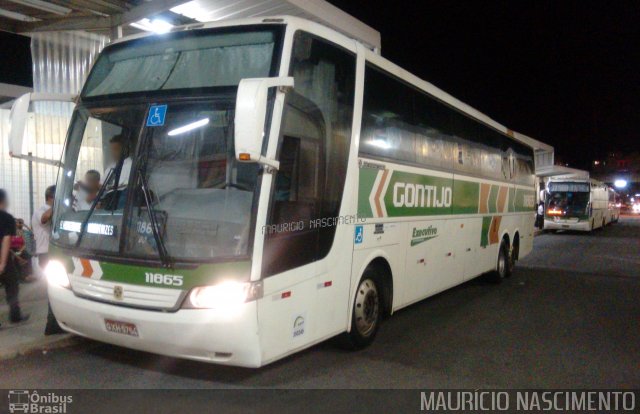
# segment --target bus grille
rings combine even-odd
[[[98,301],[111,303],[117,305],[127,306],[150,309],[165,310],[170,310],[177,309],[183,296],[183,290],[134,285],[94,279],[78,276],[71,276],[71,283],[74,293],[79,296]]]

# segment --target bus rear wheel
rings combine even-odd
[[[355,350],[365,348],[373,342],[378,331],[383,312],[382,299],[381,294],[382,290],[381,279],[376,269],[367,269],[359,282],[354,301],[352,312],[351,330],[344,335],[344,340],[342,341],[347,348]]]
[[[503,239],[500,244],[498,257],[496,266],[496,270],[492,272],[487,275],[487,279],[491,282],[495,283],[499,283],[503,281],[507,277],[511,276],[513,269],[513,262],[512,253],[509,247],[507,242]]]

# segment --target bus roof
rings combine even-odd
[[[378,53],[381,47],[381,37],[379,32],[351,15],[324,0],[257,0],[240,2],[236,0],[199,0],[189,2],[172,8],[172,12],[185,16],[200,22],[206,22],[226,20],[235,20],[256,17],[270,17],[276,15],[297,17],[316,22],[342,33],[348,37],[357,40]]]
[[[339,29],[337,24],[328,24],[322,21],[317,16],[313,19],[306,16],[301,17],[285,15],[287,16],[256,17],[234,20],[221,20],[189,24],[175,27],[170,31],[175,32],[189,30],[200,30],[210,28],[262,24],[283,24],[296,23],[300,25],[309,24],[319,24],[332,30],[341,36],[364,44],[369,51],[368,57],[374,64],[379,64],[385,69],[407,82],[423,90],[480,122],[485,124],[499,131],[517,141],[532,148],[536,151],[542,151],[553,152],[553,147],[549,145],[508,128],[481,112],[430,83],[403,69],[379,54],[379,48],[380,40],[378,31],[376,36],[372,34],[368,41],[364,42],[362,38],[351,36],[351,32]],[[118,39],[111,43],[118,43],[138,38],[153,36],[153,33],[142,33]],[[377,43],[378,47],[373,47],[369,42]],[[356,20],[356,19],[342,11],[344,15]]]

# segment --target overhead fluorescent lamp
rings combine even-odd
[[[0,16],[3,16],[8,18],[25,22],[33,22],[41,20],[39,19],[19,13],[3,9],[0,9]]]
[[[66,15],[70,13],[72,9],[54,4],[41,0],[9,0],[9,1],[48,12],[60,15]]]
[[[199,6],[198,2],[192,1],[174,7],[170,9],[171,12],[182,15],[200,22],[212,21],[216,19],[210,15],[211,12]]]
[[[209,118],[205,118],[194,122],[175,129],[168,132],[168,136],[173,136],[181,134],[192,130],[206,125],[209,123]]]
[[[131,26],[141,30],[161,34],[169,32],[174,26],[166,21],[160,19],[156,19],[150,20],[146,18],[130,24]]]

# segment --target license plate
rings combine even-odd
[[[113,320],[109,319],[105,319],[105,326],[107,331],[127,335],[137,337],[139,336],[138,330],[135,324],[131,323]]]

